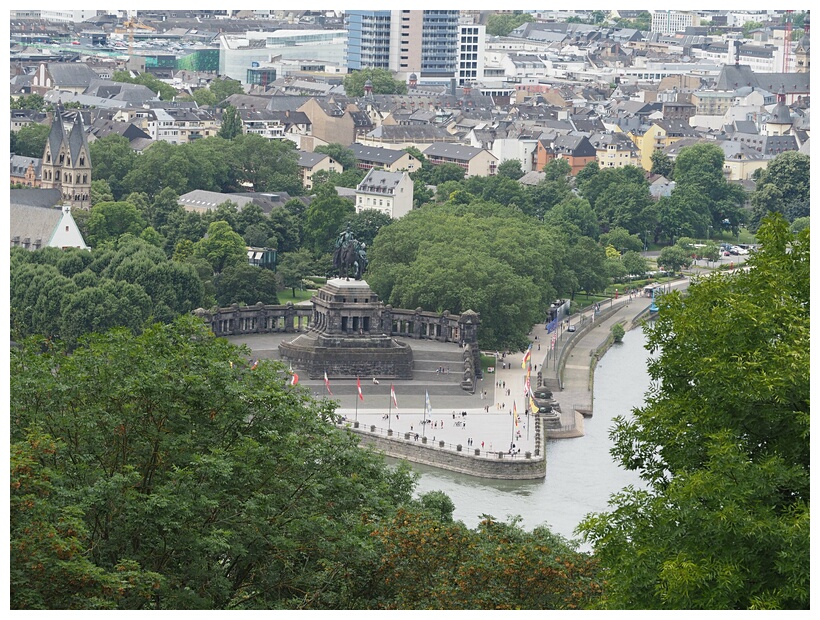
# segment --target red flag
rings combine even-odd
[[[363,401],[363,397],[360,380],[358,376],[357,378],[357,385],[358,395],[359,399]]]
[[[252,369],[250,370],[254,370],[257,368],[258,364],[258,358],[254,360],[250,368]]]
[[[292,386],[297,384],[299,380],[298,374],[294,372],[292,376],[291,383]]]
[[[391,397],[395,407],[398,407],[398,405],[394,388],[392,384],[391,385]]]
[[[329,379],[328,379],[326,371],[324,373],[324,380],[326,388],[329,394],[332,396],[332,393],[330,387]]]

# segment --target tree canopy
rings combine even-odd
[[[380,231],[371,248],[368,282],[385,302],[400,307],[460,313],[470,309],[481,314],[479,341],[486,347],[526,348],[526,336],[533,324],[544,319],[546,309],[557,295],[553,283],[557,262],[564,251],[559,235],[513,208],[479,201],[470,201],[464,204],[449,202],[414,210]]]
[[[136,337],[124,329],[93,335],[68,356],[57,344],[34,339],[12,353],[12,447],[15,455],[12,524],[14,604],[24,607],[117,607],[127,609],[264,609],[307,607],[347,608],[371,581],[363,548],[368,523],[410,500],[412,480],[405,468],[388,469],[375,453],[359,449],[356,438],[327,423],[333,416],[328,405],[312,401],[304,390],[288,387],[283,366],[265,361],[252,370],[244,351],[216,337],[193,316],[170,325],[155,325]],[[52,584],[41,571],[46,565],[52,578],[65,575],[68,580]],[[35,468],[21,469],[34,457],[39,457]],[[24,495],[39,487],[39,497]],[[54,492],[44,497],[50,483]],[[47,535],[57,529],[58,539]]]
[[[648,330],[647,348],[660,352],[648,365],[655,387],[647,396],[646,405],[634,410],[631,418],[619,417],[612,432],[614,455],[624,468],[637,470],[648,486],[644,491],[629,487],[611,498],[609,512],[589,516],[581,527],[607,572],[607,605],[615,609],[807,609],[809,605],[809,497],[810,422],[809,415],[809,230],[793,237],[783,217],[766,217],[757,235],[761,248],[748,258],[749,270],[692,282],[687,296],[674,292],[660,297],[658,318]]]
[[[392,72],[386,69],[370,68],[357,70],[345,76],[344,81],[345,94],[350,97],[360,97],[364,95],[364,85],[367,80],[371,81],[373,94],[407,94],[407,85],[402,81],[394,79]]]

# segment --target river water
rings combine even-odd
[[[622,344],[613,346],[605,355],[595,370],[593,400],[593,417],[584,420],[585,436],[571,439],[549,440],[547,444],[547,473],[545,479],[537,481],[500,481],[483,479],[413,463],[409,464],[420,474],[417,493],[439,490],[444,491],[455,503],[454,518],[472,528],[476,527],[483,513],[504,521],[511,514],[520,516],[522,526],[527,530],[545,524],[554,532],[570,539],[577,539],[574,529],[588,513],[606,511],[610,495],[631,484],[637,487],[644,486],[637,473],[623,469],[611,458],[609,433],[613,418],[619,415],[630,416],[633,408],[643,404],[651,380],[645,367],[650,355],[644,346],[647,339],[640,328],[627,332]],[[586,551],[592,550],[584,543],[579,543],[579,549]]]

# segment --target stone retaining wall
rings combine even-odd
[[[391,437],[386,437],[370,430],[369,426],[354,427],[353,423],[348,421],[343,425],[359,437],[360,444],[369,446],[387,456],[483,478],[516,480],[539,479],[546,477],[546,455],[541,451],[541,455],[528,457],[523,453],[513,457],[508,454],[493,452],[493,456],[476,456],[473,447],[462,446],[462,451],[440,447],[437,443],[422,443],[404,439],[399,433]]]

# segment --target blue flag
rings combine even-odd
[[[432,413],[432,409],[429,397],[429,394],[427,390],[425,392],[425,411],[426,413],[431,415]]]

